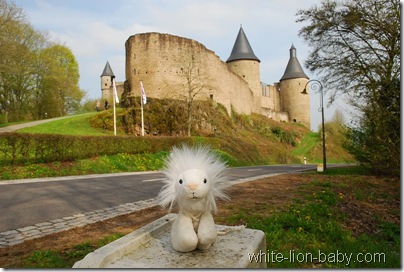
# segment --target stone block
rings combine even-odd
[[[187,253],[181,253],[174,250],[171,243],[170,232],[172,224],[177,214],[169,214],[115,241],[90,253],[84,258],[74,264],[73,268],[265,268],[267,264],[263,263],[251,262],[248,256],[262,252],[266,252],[266,243],[265,234],[259,230],[244,228],[237,228],[218,225],[218,236],[216,241],[209,250],[203,251],[197,250]]]

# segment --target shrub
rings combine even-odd
[[[152,153],[169,150],[173,146],[184,142],[189,144],[193,144],[195,139],[187,137],[146,137],[142,138],[138,137],[122,136],[76,136],[66,135],[44,134],[0,133],[0,165],[11,165],[59,161],[70,161],[105,155],[112,155],[120,153],[134,154],[145,153],[147,152]]]

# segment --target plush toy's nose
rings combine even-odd
[[[197,189],[198,185],[196,182],[192,182],[188,184],[187,183],[187,188],[192,191],[195,191],[193,190]]]

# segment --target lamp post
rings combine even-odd
[[[322,140],[323,150],[323,171],[327,170],[326,169],[326,154],[325,139],[325,135],[324,116],[323,97],[323,87],[322,83],[318,80],[314,79],[310,80],[306,83],[306,84],[303,91],[300,93],[304,94],[308,94],[306,90],[307,85],[310,83],[313,83],[310,85],[311,89],[313,89],[315,92],[318,88],[319,89],[320,95],[320,107],[318,111],[322,113],[322,136],[323,142]]]

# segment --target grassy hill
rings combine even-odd
[[[322,148],[319,134],[311,131],[302,125],[294,123],[277,122],[257,114],[253,114],[249,116],[232,112],[231,117],[220,104],[216,104],[210,101],[204,101],[194,103],[194,117],[192,135],[196,142],[213,144],[215,149],[234,166],[247,165],[293,163],[303,163],[303,158],[307,157],[307,163],[322,163]],[[153,99],[149,99],[144,109],[144,114],[146,137],[173,136],[184,136],[186,131],[185,104],[179,101]],[[29,133],[50,133],[76,135],[92,135],[96,136],[113,135],[113,110],[109,110],[52,122],[21,130],[20,132]],[[141,128],[140,111],[139,104],[127,109],[117,107],[117,135],[132,135],[139,138]],[[341,141],[327,135],[327,162],[333,163],[340,162],[354,162],[352,156],[341,147]]]

